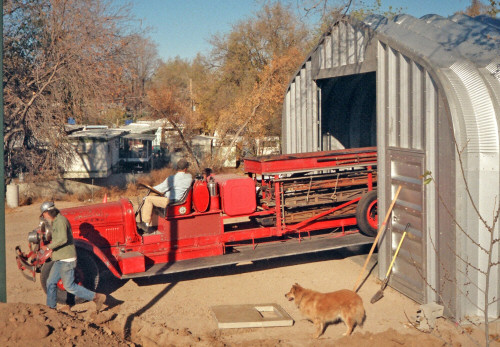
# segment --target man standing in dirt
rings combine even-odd
[[[47,201],[40,206],[41,216],[51,224],[52,234],[52,240],[48,247],[52,252],[51,259],[54,262],[47,280],[47,296],[46,305],[52,308],[56,308],[57,294],[57,282],[61,279],[65,289],[69,293],[88,301],[93,301],[96,305],[96,310],[99,312],[106,299],[106,295],[91,291],[86,288],[75,283],[74,276],[74,272],[76,267],[77,255],[72,233],[71,226],[67,218],[62,215],[52,202]]]

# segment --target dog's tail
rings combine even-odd
[[[354,315],[354,319],[357,325],[362,327],[366,318],[366,313],[364,308],[363,305],[359,305],[356,309],[356,311]]]

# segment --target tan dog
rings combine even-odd
[[[362,325],[365,317],[365,311],[361,297],[353,291],[345,289],[328,293],[321,293],[301,287],[297,282],[285,296],[290,301],[294,300],[301,313],[311,320],[316,328],[316,332],[313,338],[319,338],[323,333],[326,323],[334,322],[340,319],[347,325],[347,331],[343,335],[350,335],[355,325]]]

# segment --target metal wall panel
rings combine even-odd
[[[386,47],[387,60],[386,58],[387,66],[386,86],[387,90],[386,109],[386,114],[379,115],[387,119],[388,125],[388,145],[395,148],[398,144],[398,123],[397,94],[398,90],[397,85],[399,80],[398,77],[398,63],[399,53],[395,50],[389,47]]]
[[[297,99],[296,94],[296,88],[297,80],[300,80],[300,77],[296,77],[294,82],[290,86],[289,90],[290,98],[290,113],[286,117],[288,122],[287,122],[286,126],[290,129],[289,133],[290,145],[290,150],[292,153],[296,152],[296,147],[297,141],[296,137],[297,131],[296,122],[297,124],[296,117],[297,119],[296,102]]]
[[[383,89],[378,98],[378,105],[384,105],[378,108],[378,115],[383,116],[388,126],[386,130],[388,137],[388,146],[393,147],[418,150],[420,151],[424,149],[423,143],[424,139],[425,99],[427,88],[425,84],[425,72],[423,68],[408,57],[399,52],[381,43],[379,45],[379,57],[378,70],[380,85]]]
[[[307,95],[307,87],[306,68],[302,68],[300,74],[300,92],[298,101],[300,102],[300,111],[298,119],[300,121],[297,123],[298,135],[299,135],[297,148],[299,152],[307,152],[307,141],[306,137],[307,119],[307,102],[308,104]]]
[[[358,62],[361,62],[365,60],[364,51],[365,53],[365,47],[366,47],[368,43],[366,40],[366,36],[364,31],[357,31],[355,32],[356,38],[356,54],[358,58],[357,59]]]
[[[424,205],[422,181],[419,176],[424,172],[425,155],[422,151],[422,103],[414,104],[414,94],[425,95],[425,88],[421,82],[422,74],[413,61],[396,50],[380,42],[378,48],[377,88],[378,138],[379,151],[386,153],[378,159],[385,161],[378,166],[386,169],[383,192],[379,192],[379,211],[384,211],[392,199],[398,185],[403,185],[402,190],[394,208],[393,215],[379,253],[379,276],[384,277],[394,251],[398,244],[407,223],[410,223],[408,240],[405,240],[394,266],[391,285],[420,303],[424,301],[425,279],[428,270],[426,264],[425,221],[423,215]],[[418,72],[413,80],[415,68]],[[412,139],[416,135],[417,139]]]
[[[282,135],[283,139],[282,148],[283,153],[296,153],[323,150],[327,150],[322,145],[319,104],[319,94],[317,85],[315,81],[320,73],[348,65],[353,65],[361,63],[365,60],[365,53],[368,43],[365,29],[356,28],[345,22],[339,22],[315,49],[303,64],[290,84],[284,99],[282,126],[283,126]]]
[[[325,43],[323,47],[324,54],[323,55],[323,61],[322,68],[331,68],[332,66],[332,39],[331,35],[330,35],[325,38]]]
[[[423,131],[424,119],[424,99],[422,94],[425,89],[424,82],[424,70],[421,66],[414,62],[411,62],[411,114],[412,118],[411,137],[411,147],[418,150],[423,150],[423,139],[424,129]]]
[[[306,96],[306,101],[305,124],[306,124],[305,135],[304,151],[314,150],[313,139],[314,127],[315,129],[314,115],[313,100],[314,92],[312,86],[312,78],[311,63],[309,60],[306,64],[306,79],[307,83]]]
[[[418,302],[423,302],[426,284],[427,271],[426,264],[425,221],[423,217],[424,206],[423,185],[420,176],[424,169],[424,155],[391,149],[389,155],[391,170],[390,174],[392,183],[391,187],[394,191],[399,184],[403,187],[393,210],[390,231],[388,238],[390,252],[385,253],[386,261],[390,261],[408,223],[407,238],[403,242],[398,256],[395,261],[391,280],[391,286],[404,293]]]
[[[340,54],[339,52],[340,48],[340,44],[339,42],[341,41],[340,32],[338,26],[334,28],[334,29],[331,36],[333,38],[332,51],[332,60],[331,67],[338,67],[340,64]]]
[[[311,146],[311,151],[317,151],[321,150],[321,142],[320,138],[321,130],[321,125],[319,121],[321,118],[321,111],[319,107],[321,103],[320,94],[320,89],[319,91],[316,83],[311,83],[311,91],[312,109],[311,120],[310,118],[312,131]],[[312,75],[312,68],[311,73]]]
[[[442,70],[452,91],[454,126],[457,130],[457,146],[462,149],[461,156],[463,168],[458,161],[456,171],[465,173],[463,178],[461,174],[456,177],[457,213],[457,225],[455,225],[460,254],[467,254],[467,262],[457,261],[457,282],[460,288],[458,300],[460,314],[481,314],[480,308],[485,306],[483,293],[476,285],[485,288],[485,277],[483,273],[487,270],[488,254],[478,249],[478,243],[488,250],[490,242],[490,234],[483,222],[477,218],[478,213],[490,226],[493,212],[492,202],[497,200],[500,193],[499,150],[499,108],[497,94],[500,87],[493,78],[492,74],[484,75],[468,62],[456,62],[450,68]],[[499,273],[495,272],[490,279],[490,301],[500,294]],[[500,314],[500,305],[494,304],[489,309],[491,316],[496,317]],[[497,224],[494,230],[495,236],[499,233]],[[493,256],[498,260],[498,248]],[[468,191],[464,190],[466,182]]]
[[[497,120],[500,116],[500,57],[496,57],[498,58],[494,60],[488,65],[484,69],[480,69],[480,71],[490,92],[497,117]],[[495,287],[491,292],[496,293],[496,297],[500,297],[500,266],[497,266],[497,270],[492,272],[492,279],[491,283],[493,283]],[[500,315],[500,301],[498,301],[490,308],[498,315]],[[495,251],[497,255],[496,259],[500,260],[500,245],[498,245]],[[500,239],[500,232],[498,226],[495,231],[496,232],[495,237],[496,239]]]
[[[400,53],[399,58],[399,76],[400,80],[399,87],[399,122],[400,126],[399,147],[404,148],[411,148],[410,143],[412,138],[409,129],[411,126],[411,114],[409,110],[409,100],[411,100],[409,81],[410,78],[409,71],[411,64],[410,60],[406,57]]]
[[[386,177],[380,187],[386,187],[379,194],[379,211],[385,211],[393,196],[396,187],[401,183],[403,187],[395,208],[386,238],[381,245],[379,256],[379,276],[384,277],[394,250],[406,224],[410,223],[411,236],[404,243],[402,250],[395,263],[395,268],[391,285],[418,302],[423,302],[434,296],[426,282],[435,288],[438,282],[436,266],[436,255],[429,252],[429,239],[437,239],[436,228],[429,228],[426,219],[429,215],[435,217],[434,205],[424,206],[424,194],[428,194],[422,184],[421,176],[427,169],[437,173],[436,163],[437,148],[435,144],[437,134],[436,129],[436,119],[439,112],[436,87],[429,73],[420,65],[401,52],[383,43],[378,44],[377,92],[377,126],[379,150],[379,177]],[[435,260],[430,265],[428,259]],[[426,144],[426,133],[429,140]]]
[[[353,27],[348,25],[346,29],[347,33],[347,48],[346,52],[347,56],[347,64],[353,64],[357,62],[357,54],[356,50],[357,46],[355,41],[357,37],[356,33]]]
[[[339,22],[338,26],[339,34],[339,66],[343,66],[347,64],[347,41],[346,43],[347,35],[347,26],[348,24],[344,22]]]
[[[398,256],[395,261],[390,284],[396,289],[404,293],[418,302],[423,302],[427,275],[426,263],[425,222],[423,215],[424,208],[423,185],[420,176],[424,169],[424,155],[394,149],[390,149],[388,158],[390,162],[391,190],[390,195],[392,197],[398,185],[402,185],[402,189],[394,207],[389,231],[386,242],[389,243],[388,251],[384,253],[387,262],[389,262],[397,247],[408,222],[407,238],[403,242]]]
[[[483,80],[474,67],[470,63],[462,62],[457,62],[450,67],[450,70],[454,72],[462,84],[456,89],[456,93],[459,94],[461,99],[467,99],[470,101],[464,104],[468,106],[463,115],[465,120],[467,136],[467,151],[470,153],[498,153],[499,143],[498,129],[494,109],[490,95]]]
[[[291,114],[291,97],[290,93],[285,94],[285,99],[284,108],[282,114],[282,127],[284,130],[282,134],[282,142],[286,148],[291,148],[292,143],[291,138],[291,131],[290,127],[286,127],[285,121],[288,114],[289,118]]]
[[[436,86],[431,76],[428,71],[422,68],[421,98],[422,106],[422,116],[421,114],[423,132],[421,141],[424,145],[422,149],[425,150],[425,165],[422,174],[426,171],[432,172],[439,181],[443,177],[444,183],[455,174],[451,171],[443,172],[443,176],[439,176],[439,155],[446,152],[439,147],[439,138],[441,138],[449,143],[449,130],[443,130],[443,134],[439,134],[438,129],[438,118],[446,119],[445,110],[439,109],[438,94]],[[438,218],[439,214],[438,209],[438,197],[435,189],[427,187],[425,190],[425,200],[426,204],[425,215],[425,220],[426,226],[424,239],[426,242],[426,253],[427,275],[426,280],[429,285],[425,287],[426,298],[423,302],[441,302],[441,298],[435,293],[434,289],[439,288],[439,278],[438,273],[441,268],[439,258],[437,251],[436,241],[440,235],[445,235],[444,237],[450,239],[454,239],[454,237],[449,235],[454,229],[444,227],[439,231]],[[453,156],[450,153],[446,165],[453,162]],[[448,146],[443,146],[443,148],[448,148]],[[449,273],[454,273],[452,269]]]

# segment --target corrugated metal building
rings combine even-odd
[[[477,306],[484,308],[485,271],[488,263],[488,253],[480,249],[489,247],[491,235],[478,214],[491,226],[494,214],[500,203],[499,143],[500,93],[500,20],[482,16],[473,18],[461,14],[446,18],[435,15],[428,15],[418,19],[408,15],[400,15],[391,20],[381,16],[369,16],[363,23],[350,18],[343,18],[326,33],[304,62],[289,85],[284,102],[282,131],[283,153],[291,153],[370,146],[378,146],[379,214],[384,216],[398,185],[403,186],[379,252],[379,276],[384,277],[392,254],[400,239],[406,224],[410,223],[410,238],[406,239],[396,261],[390,285],[419,302],[437,301],[445,305],[447,313],[461,319],[466,315],[483,315]],[[492,268],[490,282],[490,301],[500,297],[499,265]],[[488,307],[491,317],[500,316],[500,302],[496,301]],[[436,182],[424,185],[421,175],[428,170]],[[498,241],[491,261],[499,261]],[[498,239],[498,226],[494,226],[494,238]]]

